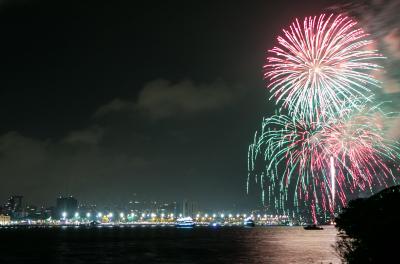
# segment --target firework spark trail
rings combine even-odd
[[[335,157],[335,165],[338,169],[335,177],[341,177],[344,181],[348,174],[352,180],[346,182],[351,182],[353,188],[359,188],[363,190],[372,186],[375,182],[380,185],[388,187],[388,182],[395,180],[392,171],[388,164],[395,164],[399,157],[400,152],[398,142],[391,140],[385,138],[385,129],[384,124],[387,120],[398,117],[398,113],[385,113],[380,108],[382,104],[369,108],[365,106],[361,107],[350,116],[346,117],[341,117],[331,123],[325,124],[321,132],[323,135],[320,143],[324,148],[324,152],[327,157]]]
[[[336,182],[335,176],[336,172],[335,171],[335,165],[333,156],[331,156],[330,159],[330,165],[331,183],[331,198],[332,196],[331,203],[331,211],[334,211],[335,203],[335,180]]]
[[[369,191],[375,186],[387,186],[396,182],[391,167],[399,161],[400,153],[398,142],[385,139],[384,135],[385,129],[383,125],[387,119],[399,117],[398,115],[383,112],[379,105],[372,107],[368,107],[357,102],[357,107],[350,106],[343,109],[337,117],[321,122],[310,123],[303,120],[283,115],[277,115],[264,119],[260,133],[256,133],[255,138],[249,149],[249,173],[255,175],[258,169],[255,164],[261,159],[266,166],[260,169],[266,173],[261,174],[261,185],[268,185],[267,200],[271,205],[271,196],[279,196],[279,203],[274,203],[277,207],[288,208],[292,205],[308,205],[311,209],[311,213],[314,217],[318,211],[329,211],[333,214],[337,201],[342,206],[346,205],[347,194],[359,190]],[[279,189],[271,191],[271,187]]]
[[[306,204],[311,207],[313,216],[316,214],[315,210],[321,210],[325,211],[329,209],[329,201],[331,200],[329,188],[330,184],[326,176],[330,174],[325,169],[330,167],[322,153],[323,149],[319,143],[318,134],[320,128],[318,124],[311,124],[302,120],[283,115],[276,115],[269,118],[264,119],[260,133],[256,134],[254,142],[249,149],[249,153],[250,165],[249,169],[250,173],[257,171],[255,163],[260,159],[265,163],[265,167],[260,169],[266,173],[260,175],[263,177],[261,182],[268,186],[267,199],[268,204],[274,204],[277,208],[275,209],[289,208],[292,203],[297,207],[301,205]],[[278,197],[278,203],[270,200]],[[282,178],[277,176],[282,174]]]
[[[351,98],[358,97],[365,98],[374,93],[371,88],[379,87],[379,82],[367,72],[381,68],[373,61],[383,57],[375,50],[367,49],[372,41],[365,39],[368,35],[361,29],[355,27],[357,23],[345,16],[322,15],[318,17],[310,17],[305,19],[302,27],[298,19],[291,25],[289,30],[284,30],[284,37],[277,37],[280,45],[269,51],[272,55],[267,58],[268,62],[265,66],[265,76],[269,81],[270,90],[277,103],[283,102],[282,107],[288,109],[290,114],[298,118],[313,122],[329,118],[342,109],[344,105],[351,103]]]

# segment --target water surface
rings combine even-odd
[[[66,263],[70,264],[91,263],[122,263],[126,264],[139,263],[242,263],[250,264],[261,263],[283,264],[292,263],[340,263],[332,246],[336,240],[336,231],[334,227],[328,226],[322,231],[307,231],[300,227],[257,227],[253,228],[235,227],[225,227],[216,229],[205,227],[198,227],[191,229],[179,229],[172,227],[133,227],[117,228],[106,227],[89,229],[82,228],[10,229],[0,229],[1,244],[0,249],[0,263]]]

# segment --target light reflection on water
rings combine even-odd
[[[307,231],[300,227],[258,227],[254,228],[232,227],[215,228],[201,227],[190,229],[178,229],[171,227],[102,228],[86,229],[79,228],[57,229],[24,229],[0,230],[0,236],[4,242],[0,248],[0,263],[66,263],[70,264],[87,263],[122,263],[126,264],[137,263],[242,263],[250,264],[261,263],[283,264],[292,263],[340,263],[332,246],[336,240],[336,231],[334,227],[328,226],[324,230],[316,231]]]
[[[293,263],[340,263],[340,261],[334,250],[333,245],[335,244],[337,231],[333,226],[325,226],[323,230],[305,230],[301,227],[277,227],[267,228],[261,231],[252,233],[246,238],[253,241],[254,248],[249,247],[248,252],[250,256],[259,256],[262,260],[253,263],[272,263],[276,264]]]

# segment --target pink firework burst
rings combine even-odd
[[[321,15],[319,16],[305,18],[302,26],[297,19],[287,30],[283,30],[285,36],[278,36],[279,45],[270,50],[271,56],[267,57],[268,62],[265,66],[265,76],[269,81],[268,86],[277,103],[283,102],[283,107],[288,109],[290,114],[309,121],[314,122],[336,114],[355,97],[366,98],[372,94],[371,88],[379,87],[379,83],[369,72],[381,67],[375,63],[377,58],[383,58],[378,52],[370,48],[372,41],[367,39],[367,34],[361,29],[356,27],[357,22],[343,15]]]

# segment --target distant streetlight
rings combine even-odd
[[[86,215],[87,218],[90,218],[91,216],[91,215],[89,211]]]
[[[62,212],[62,216],[65,220],[67,216],[67,212]]]
[[[74,215],[75,218],[79,218],[79,213],[77,211]]]

